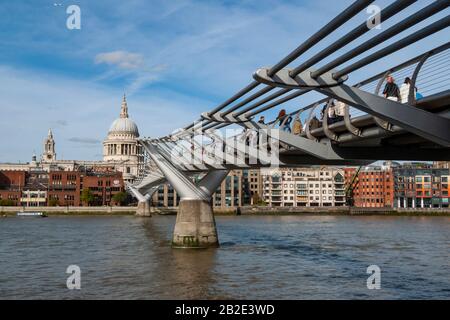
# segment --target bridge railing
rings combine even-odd
[[[336,57],[335,53],[351,44],[362,37],[372,29],[366,20],[358,22],[357,26],[340,37],[335,37],[333,42],[305,59],[304,54],[366,9],[375,0],[356,0],[322,28],[277,63],[269,68],[261,68],[254,74],[252,82],[215,108],[205,113],[196,121],[170,135],[150,141],[155,144],[167,147],[167,141],[189,140],[189,137],[231,126],[236,126],[281,107],[310,92],[322,94],[325,98],[288,113],[292,116],[302,118],[304,124],[310,124],[315,115],[318,119],[325,105],[325,119],[332,106],[330,97],[337,96],[332,92],[333,88],[344,87],[349,74],[442,30],[450,26],[450,14],[404,36],[405,31],[447,9],[450,4],[445,0],[440,0],[429,3],[420,3],[421,7],[388,28],[384,28],[373,36]],[[399,84],[408,75],[412,80],[412,88],[417,87],[422,95],[428,96],[448,88],[448,73],[444,67],[448,67],[449,42],[442,46],[412,59],[398,66],[380,73],[354,86],[363,90],[380,95],[383,90],[385,79],[388,73],[394,76]],[[413,0],[398,0],[392,2],[380,12],[380,23],[388,20],[417,2]],[[362,109],[374,112],[369,108],[360,108],[354,102],[352,107],[345,107],[345,121],[347,129],[356,136],[360,133],[358,127],[352,127],[352,119],[367,115]],[[416,128],[410,125],[405,116],[400,119],[395,119],[397,123],[408,125],[415,132],[424,132],[424,127]],[[377,125],[387,130],[392,129],[392,124],[372,116]],[[322,123],[327,137],[331,139],[335,138],[329,129],[327,119]],[[323,87],[304,82],[298,82],[300,78],[327,84]],[[432,136],[436,141],[446,141],[447,137],[441,137],[433,131]],[[306,136],[311,139],[316,139],[311,133],[310,127],[305,125]],[[414,105],[414,89],[408,94],[409,104]],[[439,124],[441,129],[446,122],[429,116]],[[188,145],[183,151],[191,155],[191,149]],[[396,37],[400,38],[386,45],[388,41]],[[293,67],[288,66],[297,61],[297,66]],[[394,119],[383,114],[383,118]],[[261,76],[264,71],[267,79]],[[409,109],[414,114],[418,114],[413,110]],[[270,125],[277,124],[269,121]]]
[[[231,115],[236,117],[244,115],[253,116],[296,98],[310,91],[311,87],[298,90],[290,88],[277,89],[272,86],[262,86],[257,81],[253,81],[226,101],[207,113],[211,118],[218,115],[222,117]],[[388,29],[378,34],[369,40],[324,65],[312,72],[314,77],[319,76],[372,49],[411,27],[446,9],[449,4],[445,1],[436,1],[419,10]],[[365,1],[361,0],[355,2],[336,17],[292,52],[268,70],[268,74],[272,76],[300,57],[323,39],[338,29],[374,1],[369,0]],[[346,75],[407,46],[447,27],[450,21],[448,16],[408,36],[347,66],[332,75],[337,78]],[[302,73],[369,31],[366,21],[354,29],[302,63],[295,68],[291,69],[290,74],[293,77]],[[195,123],[191,124],[179,132],[181,136],[195,131],[198,125],[202,125],[202,130],[217,129],[230,125],[230,122],[217,121],[214,119],[202,117]],[[395,1],[380,12],[381,22],[389,19],[417,1],[401,0],[403,1]],[[351,113],[356,115],[357,111],[352,109]]]
[[[417,99],[424,98],[443,91],[444,90],[450,88],[450,42],[422,54],[406,62],[392,68],[386,70],[372,77],[353,85],[363,90],[382,96],[384,87],[386,83],[386,78],[388,75],[393,77],[400,89],[406,77],[415,82],[410,85],[410,89],[416,88],[412,101],[409,103],[414,104]],[[302,115],[301,119],[305,129],[308,122],[315,117],[315,118],[323,122],[324,109],[331,99],[324,98],[306,106],[293,111],[287,114],[294,117],[300,113]],[[351,119],[367,115],[367,113],[354,107],[348,106]],[[277,120],[272,120],[269,124],[276,124]],[[417,74],[415,79],[414,77],[415,71]],[[422,65],[419,64],[423,61]],[[415,93],[418,93],[417,97]]]

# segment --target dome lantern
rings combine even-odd
[[[126,96],[124,93],[122,101],[121,108],[120,118],[128,118],[128,110],[126,98]]]

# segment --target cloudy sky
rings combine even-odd
[[[136,121],[142,135],[153,137],[166,134],[197,119],[200,113],[213,108],[250,82],[252,73],[259,67],[273,65],[346,7],[354,1],[305,0],[289,1],[255,0],[223,1],[147,1],[143,0],[95,1],[1,1],[0,9],[0,162],[29,161],[34,150],[38,155],[42,152],[42,142],[50,127],[54,130],[58,159],[101,159],[101,142],[105,137],[112,121],[118,117],[122,93],[127,93],[130,116]],[[449,35],[442,31],[391,56],[352,76],[353,83],[379,70],[396,64],[447,41]],[[81,8],[81,30],[70,30],[66,27],[67,7],[74,3]],[[318,50],[366,19],[363,12],[320,44]],[[398,16],[403,17],[433,1],[420,0]],[[286,105],[288,110],[294,110],[314,97],[304,97]],[[399,35],[408,34],[447,14],[448,10]],[[393,24],[397,18],[382,25],[382,30],[372,30],[363,41]],[[382,8],[392,1],[375,1]],[[313,50],[304,56],[312,55]]]

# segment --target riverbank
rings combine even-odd
[[[216,216],[252,215],[256,216],[291,215],[315,215],[322,216],[326,215],[355,216],[377,215],[384,216],[450,216],[450,208],[418,208],[414,209],[396,208],[360,208],[338,207],[258,207],[247,206],[238,208],[216,208],[214,211]],[[15,216],[17,212],[21,211],[30,212],[42,212],[50,216],[131,216],[136,214],[136,207],[24,207],[0,207],[0,216]],[[175,215],[178,209],[174,208],[152,208],[152,214],[157,215]]]
[[[134,215],[136,212],[136,207],[106,207],[108,206],[100,207],[9,207],[5,206],[0,208],[0,216],[15,216],[17,212],[42,212],[50,216],[107,216],[113,216]]]

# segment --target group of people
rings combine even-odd
[[[412,83],[410,78],[406,77],[400,88],[398,86],[395,82],[393,77],[390,74],[386,79],[386,84],[383,91],[383,96],[390,100],[403,103],[408,103],[410,90]],[[292,115],[286,113],[286,109],[282,109],[279,113],[275,121],[277,122],[281,130],[298,135],[300,135],[303,129],[302,123],[298,114],[293,120]],[[344,120],[345,110],[346,105],[344,102],[332,100],[329,105],[327,115],[327,123],[328,125],[339,122]],[[321,127],[324,120],[328,104],[323,106],[320,115],[320,120],[314,116],[310,124],[310,129]],[[417,91],[417,87],[414,88],[413,98],[417,100],[421,99],[422,97]],[[265,117],[261,116],[258,121],[259,124],[265,124]],[[293,127],[291,130],[291,122],[294,120]]]
[[[327,104],[324,105],[320,114],[320,120],[315,116],[309,121],[309,126],[310,130],[322,127],[326,111],[327,113],[327,123],[328,125],[339,122],[344,120],[346,104],[344,102],[332,100]],[[393,77],[390,74],[386,79],[386,84],[382,93],[384,97],[390,100],[403,103],[408,103],[412,80],[407,76],[399,89],[398,85],[395,82]],[[285,109],[282,109],[279,113],[275,121],[279,126],[282,131],[292,133],[299,136],[303,130],[303,126],[298,112],[294,119],[291,114],[287,114]],[[256,137],[256,143],[259,144],[259,135],[257,134],[253,135],[250,129],[248,133],[245,137],[246,143],[249,146],[252,139]],[[417,92],[417,87],[414,86],[413,97],[416,101],[423,97]],[[258,123],[264,125],[266,125],[264,116],[260,116]],[[192,151],[194,151],[194,145],[192,144]],[[291,127],[292,120],[294,121],[292,128]],[[223,149],[225,149],[225,144],[223,144]]]
[[[286,109],[282,109],[279,113],[275,121],[276,122],[277,122],[279,126],[282,130],[287,132],[292,133],[291,124],[293,119],[291,115],[286,113]],[[300,134],[302,129],[302,125],[299,116],[296,116],[294,121],[293,128],[294,134]],[[257,123],[265,125],[265,117],[261,115]]]
[[[334,102],[336,101],[332,100],[328,108],[327,117],[327,124],[329,125],[334,123],[339,122],[344,120],[345,110],[345,103],[344,103],[340,101]],[[323,107],[320,114],[320,119],[322,123],[327,109],[327,104],[323,106]]]
[[[403,84],[399,88],[395,81],[393,77],[389,75],[386,79],[386,84],[383,93],[384,97],[390,100],[403,103],[408,103],[410,90],[411,88],[412,82],[410,78],[406,77]],[[421,99],[422,97],[417,91],[417,87],[414,87],[413,98],[417,100]]]

